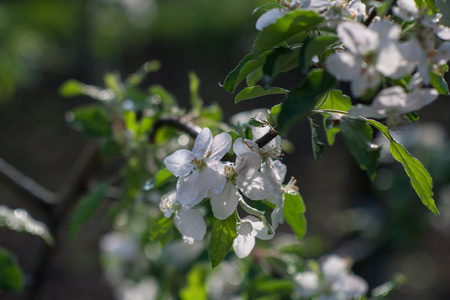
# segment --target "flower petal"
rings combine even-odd
[[[195,141],[194,146],[192,151],[196,158],[199,159],[203,157],[210,152],[212,144],[213,139],[212,136],[210,129],[205,127],[201,131],[198,135]]]
[[[245,176],[239,175],[236,180],[237,185],[244,195],[252,200],[260,200],[264,199],[269,196],[272,192],[273,188],[268,179],[260,172],[256,170],[253,174]]]
[[[193,153],[190,151],[185,149],[181,149],[176,151],[171,155],[165,158],[164,163],[166,167],[170,172],[176,176],[181,177],[188,176],[193,170],[194,166],[191,162],[193,159]]]
[[[297,285],[297,291],[300,296],[308,298],[318,293],[321,289],[321,287],[318,275],[315,272],[311,271],[306,271],[296,274],[294,277],[294,281]]]
[[[280,200],[274,209],[271,214],[272,227],[274,231],[276,230],[279,225],[280,224],[284,223],[283,204],[283,200]]]
[[[174,223],[175,225],[182,235],[193,239],[198,241],[203,239],[206,232],[206,225],[202,215],[199,210],[194,210],[184,207],[178,210],[174,218]]]
[[[348,274],[347,264],[346,260],[338,256],[334,255],[329,255],[324,261],[321,268],[323,273],[324,279],[330,283],[333,283],[339,281],[340,279]]]
[[[343,51],[341,52],[329,55],[326,60],[326,65],[327,71],[335,77],[340,80],[347,81],[352,81],[360,75],[361,71],[361,66],[362,62],[354,55],[347,51]]]
[[[255,245],[255,237],[250,235],[242,235],[238,234],[234,240],[233,243],[233,248],[236,254],[239,258],[243,258],[248,256],[250,254],[253,249]]]
[[[245,153],[241,153],[243,154],[237,156],[235,166],[235,172],[239,174],[242,177],[248,177],[253,173],[258,170],[261,166],[261,158],[259,154],[252,152],[247,152]]]
[[[177,181],[177,189],[178,199],[179,203],[183,205],[188,207],[192,207],[200,202],[203,198],[199,200],[199,191],[201,187],[196,184],[199,176],[199,170],[194,170],[192,174],[188,176],[181,178]]]
[[[261,31],[264,28],[274,23],[281,17],[286,14],[287,11],[279,9],[280,8],[275,8],[266,12],[259,17],[257,21],[255,26],[257,30]]]
[[[364,54],[368,51],[375,51],[380,43],[380,36],[376,31],[369,29],[360,23],[354,22],[342,22],[337,28],[337,32],[338,36],[346,48],[352,53],[356,55]]]
[[[364,279],[359,276],[355,275],[347,275],[340,281],[332,285],[332,289],[341,297],[347,299],[354,299],[361,296],[366,294],[368,290],[368,284]]]
[[[213,140],[212,145],[211,152],[207,160],[208,162],[217,161],[218,161],[223,158],[224,155],[230,150],[232,142],[232,140],[231,136],[227,132],[223,132],[223,133],[216,135]]]
[[[227,218],[234,212],[237,207],[239,200],[239,194],[237,188],[231,183],[227,183],[224,188],[222,193],[215,195],[211,195],[210,198],[211,205],[214,216],[218,219],[223,220]]]
[[[213,164],[208,164],[205,170],[200,172],[198,184],[205,184],[207,190],[211,190],[212,194],[217,194],[221,193],[226,183],[226,176],[224,172],[224,164],[217,162]]]
[[[259,154],[259,149],[258,145],[254,142],[247,139],[237,138],[234,143],[233,146],[233,151],[237,156],[242,155],[245,153],[253,152]]]

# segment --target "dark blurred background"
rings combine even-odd
[[[189,106],[188,71],[195,71],[201,80],[202,97],[206,103],[217,103],[222,106],[226,119],[235,113],[256,108],[269,108],[280,101],[280,97],[270,97],[234,104],[232,96],[218,85],[250,50],[257,32],[254,26],[258,14],[252,16],[252,10],[266,1],[252,0],[229,0],[217,1],[195,0],[13,0],[0,2],[0,157],[52,191],[56,192],[89,139],[67,125],[64,114],[72,108],[92,101],[82,97],[68,99],[60,97],[57,90],[65,80],[72,78],[88,84],[102,85],[104,72],[118,71],[124,77],[150,59],[159,59],[162,64],[161,70],[151,74],[145,83],[160,83],[179,98],[181,106]],[[409,279],[392,299],[450,299],[450,167],[448,133],[450,121],[443,112],[450,110],[449,99],[443,97],[421,112],[421,123],[398,131],[411,153],[426,164],[435,180],[436,201],[442,216],[434,217],[419,201],[399,164],[391,164],[388,157],[384,161],[373,185],[344,148],[340,137],[333,147],[327,147],[321,160],[315,161],[312,154],[309,125],[304,121],[290,131],[288,138],[295,147],[295,151],[285,155],[284,162],[289,166],[288,177],[295,176],[307,207],[308,232],[304,242],[311,245],[311,258],[331,251],[354,256],[357,262],[353,271],[363,277],[374,287],[394,277],[395,273],[402,273]],[[75,239],[66,243],[51,263],[51,278],[45,285],[46,299],[113,299],[113,294],[103,276],[99,261],[99,237],[109,229],[106,205],[88,222]],[[0,245],[16,253],[19,263],[26,273],[35,270],[44,244],[38,237],[17,233],[3,228],[0,232]],[[0,179],[0,203],[11,208],[25,208],[37,219],[45,222],[45,215],[22,194]],[[279,78],[280,85],[291,87],[300,81],[299,75],[292,72]],[[449,3],[441,5],[444,14],[450,16]],[[4,299],[25,299],[25,296],[6,295]]]

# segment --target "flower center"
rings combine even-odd
[[[198,160],[195,156],[194,159],[190,162],[194,165],[195,169],[202,170],[204,170],[206,168],[207,164],[205,158],[203,157],[199,159]]]

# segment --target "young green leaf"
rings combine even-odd
[[[207,247],[208,254],[213,268],[219,265],[222,260],[232,247],[233,241],[237,234],[236,231],[236,219],[233,213],[231,216],[224,220],[218,220],[214,227],[210,240]]]
[[[433,87],[437,90],[439,94],[444,95],[450,95],[448,85],[443,76],[440,76],[432,72],[430,72],[431,81],[430,82]]]
[[[312,146],[313,150],[314,157],[316,160],[320,159],[321,156],[325,147],[325,144],[321,142],[318,138],[318,136],[316,128],[317,124],[316,126],[311,118],[309,118],[310,125],[311,131]]]
[[[348,150],[357,161],[361,169],[367,172],[371,180],[374,180],[376,175],[376,170],[380,159],[381,147],[372,143],[373,132],[371,127],[363,120],[347,116],[343,116],[340,121],[339,124],[344,140]]]
[[[143,188],[145,191],[149,191],[155,188],[159,187],[165,183],[171,178],[173,177],[172,173],[168,170],[164,168],[159,171],[156,174],[152,179],[146,182]]]
[[[235,99],[235,103],[241,102],[241,101],[255,98],[268,95],[279,94],[287,94],[289,91],[285,89],[276,87],[271,87],[267,89],[262,88],[264,87],[258,86],[251,86],[253,87],[248,87],[243,89],[240,93],[236,95]]]
[[[69,236],[74,237],[82,226],[94,215],[104,197],[106,191],[110,184],[109,179],[100,183],[90,192],[86,195],[82,197],[79,202],[72,215],[70,219],[69,228]]]
[[[200,112],[203,106],[203,102],[200,96],[200,92],[199,90],[200,84],[200,80],[196,74],[195,72],[189,72],[188,77],[189,75],[189,85],[190,95],[191,107],[192,111],[199,112]]]
[[[187,275],[187,282],[186,286],[181,289],[180,294],[180,298],[183,300],[206,300],[207,298],[206,286],[205,282],[206,278],[205,270],[199,265],[194,265]]]
[[[125,81],[125,85],[128,87],[135,87],[142,83],[142,82],[148,74],[148,73],[157,71],[161,68],[161,63],[157,60],[153,60],[147,62],[140,67],[137,71],[129,75]]]
[[[317,13],[311,10],[294,10],[287,13],[276,21],[275,23],[266,27],[260,32],[255,41],[253,47],[253,54],[256,56],[260,55],[261,53],[274,47],[285,41],[290,39],[306,31],[315,29],[314,28],[319,24],[325,20]]]
[[[368,119],[367,122],[376,128],[387,138],[390,143],[389,148],[394,158],[402,164],[407,174],[411,180],[411,184],[424,205],[428,207],[431,211],[439,216],[439,212],[432,197],[433,196],[432,185],[432,178],[421,162],[410,154],[402,145],[395,141],[393,137],[390,134],[387,127],[377,121]]]
[[[24,279],[24,275],[21,269],[16,260],[11,252],[5,249],[0,248],[0,292],[13,292],[18,293],[22,291],[24,287],[25,280]]]
[[[152,220],[149,225],[149,232],[150,240],[153,241],[158,241],[161,246],[165,245],[173,239],[174,233],[173,229],[174,227],[173,222],[173,218],[167,218],[163,216],[159,219],[156,220]]]
[[[304,215],[305,211],[306,211],[304,203],[302,198],[299,194],[295,195],[288,194],[284,194],[283,213],[286,221],[291,227],[299,240],[301,240],[305,234],[307,227],[306,219]]]
[[[336,83],[336,79],[324,71],[320,70],[311,71],[301,86],[293,88],[287,95],[282,104],[281,111],[278,118],[278,130],[281,135],[285,135],[290,128],[298,121],[305,117],[316,107],[317,103],[327,91],[334,87]]]

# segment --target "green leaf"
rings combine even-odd
[[[230,250],[232,246],[233,241],[237,234],[236,231],[236,219],[233,213],[231,216],[224,220],[218,220],[215,225],[210,239],[207,248],[208,254],[213,268],[219,265],[225,256]]]
[[[203,108],[201,115],[201,117],[210,119],[218,122],[222,122],[223,118],[223,112],[221,106],[217,104],[213,104]]]
[[[273,78],[280,73],[284,73],[297,67],[299,63],[299,59],[300,48],[294,48],[276,47],[266,58],[265,63],[263,67],[263,72],[265,76],[265,83],[269,85]]]
[[[203,106],[203,102],[200,96],[200,92],[199,90],[200,84],[200,80],[196,74],[195,72],[189,72],[188,76],[189,78],[189,85],[190,95],[191,107],[192,111],[194,111],[200,113],[202,109]]]
[[[170,242],[173,238],[174,234],[173,229],[174,227],[172,218],[161,217],[160,219],[151,221],[149,227],[149,234],[151,241],[158,241],[161,246],[163,246]]]
[[[250,119],[248,124],[255,127],[262,127],[267,126],[267,123],[263,123],[253,118]]]
[[[287,40],[292,38],[306,31],[315,29],[317,25],[324,21],[324,18],[314,11],[298,9],[298,10],[291,11],[280,18],[274,23],[264,28],[258,35],[253,46],[253,52],[256,57],[263,52],[272,48]]]
[[[379,130],[390,142],[390,150],[394,158],[402,164],[407,174],[411,180],[411,184],[424,205],[428,207],[431,211],[439,216],[439,212],[432,197],[433,196],[432,187],[432,178],[421,162],[410,154],[402,145],[395,141],[388,131],[387,127],[377,121],[369,119],[366,121]]]
[[[278,118],[279,114],[281,111],[281,104],[277,104],[275,105],[270,109],[270,113],[275,121],[275,123],[278,123]]]
[[[177,102],[175,96],[174,96],[168,92],[165,88],[160,85],[153,85],[149,87],[148,92],[148,93],[152,95],[158,99],[156,105],[159,101],[168,106],[174,105]]]
[[[174,176],[172,174],[168,169],[164,168],[157,172],[155,176],[150,180],[146,182],[143,189],[146,191],[149,191],[155,188],[158,188],[164,184],[171,178]]]
[[[115,92],[116,93],[121,93],[123,90],[123,85],[120,80],[120,75],[116,72],[114,73],[106,73],[104,76],[104,80],[106,87]]]
[[[375,179],[377,167],[380,159],[381,147],[372,143],[373,131],[371,127],[364,121],[355,117],[343,116],[340,121],[339,124],[347,149],[357,161],[361,169],[367,172],[371,180]]]
[[[276,87],[271,87],[267,89],[262,88],[264,87],[258,86],[251,86],[253,87],[249,87],[245,88],[235,96],[235,103],[241,102],[241,101],[255,98],[268,95],[279,94],[287,94],[289,91],[285,89]]]
[[[444,95],[450,95],[448,85],[443,76],[440,76],[432,72],[430,72],[431,81],[430,82],[433,87],[437,90],[439,94]]]
[[[324,71],[320,70],[315,70],[310,72],[301,86],[293,88],[288,94],[282,104],[281,111],[278,118],[278,130],[281,135],[286,135],[288,130],[298,121],[307,116],[316,105],[319,99],[329,90],[334,87],[336,83],[336,79]]]
[[[13,254],[9,251],[0,247],[0,292],[13,292],[18,293],[22,291],[24,287],[25,280],[24,275]]]
[[[42,222],[35,220],[26,210],[18,208],[19,209],[11,209],[7,206],[1,205],[0,208],[0,227],[5,227],[12,230],[23,233],[26,233],[38,236],[44,240],[47,244],[52,245],[54,242],[53,238],[48,229],[46,225]]]
[[[236,87],[246,76],[246,75],[241,77],[240,75],[243,69],[247,64],[248,63],[253,60],[253,54],[251,53],[247,55],[239,62],[238,66],[230,72],[227,76],[223,85],[222,86],[225,90],[231,93],[233,93]],[[240,76],[241,80],[239,81]]]
[[[159,70],[161,66],[161,63],[157,60],[152,60],[147,62],[143,65],[136,71],[128,76],[126,80],[125,81],[126,86],[129,87],[135,87],[142,83],[142,82],[145,78],[150,72],[154,72]]]
[[[299,240],[301,240],[306,233],[307,225],[306,219],[304,215],[306,209],[302,198],[299,194],[295,195],[288,194],[284,194],[283,213],[286,221],[291,227]]]
[[[286,294],[291,294],[294,287],[293,281],[289,279],[279,279],[281,278],[273,279],[265,279],[265,278],[262,280],[258,280],[255,284],[254,288],[260,293],[266,294],[271,293],[275,293],[279,294],[281,293]]]
[[[313,57],[317,55],[317,56],[321,57],[322,52],[324,52],[329,47],[338,41],[339,41],[338,37],[334,35],[328,35],[326,36],[319,36],[309,40],[305,43],[301,49],[300,55],[300,67],[303,72],[307,72],[311,63]]]
[[[398,274],[392,280],[385,283],[373,289],[372,288],[371,294],[374,299],[388,299],[387,297],[394,291],[400,288],[407,280],[407,279],[404,275],[400,274]]]
[[[83,88],[84,90],[84,84],[76,80],[72,79],[68,80],[62,84],[59,90],[59,94],[64,97],[72,97],[77,96],[84,95]]]
[[[110,184],[109,179],[96,185],[94,189],[86,195],[81,198],[72,215],[70,219],[69,226],[69,236],[73,238],[84,224],[86,222],[94,215],[104,197],[107,190]]]
[[[96,105],[86,105],[77,107],[71,111],[66,114],[66,119],[70,125],[76,129],[81,131],[90,137],[108,137],[112,134],[111,123],[108,113],[102,106]]]
[[[324,96],[321,100],[318,108],[322,109],[331,110],[336,110],[343,111],[347,112],[352,106],[350,97],[343,95],[341,90],[334,89],[328,92]],[[339,127],[335,125],[339,124],[328,114],[323,114],[323,119],[324,127],[327,138],[328,143],[330,146],[334,144],[336,134],[340,131]]]
[[[263,71],[263,67],[261,66],[257,68],[247,76],[246,81],[247,86],[251,87],[252,86],[256,85],[257,82],[261,80],[264,76]]]
[[[205,270],[198,265],[194,265],[187,275],[187,282],[186,286],[181,289],[180,294],[180,298],[183,300],[206,300],[207,298],[206,286],[205,282],[206,278]]]
[[[321,156],[325,147],[325,144],[321,142],[318,138],[318,136],[316,128],[317,124],[316,126],[311,118],[309,119],[310,123],[311,131],[312,145],[314,157],[316,160],[320,159]]]

